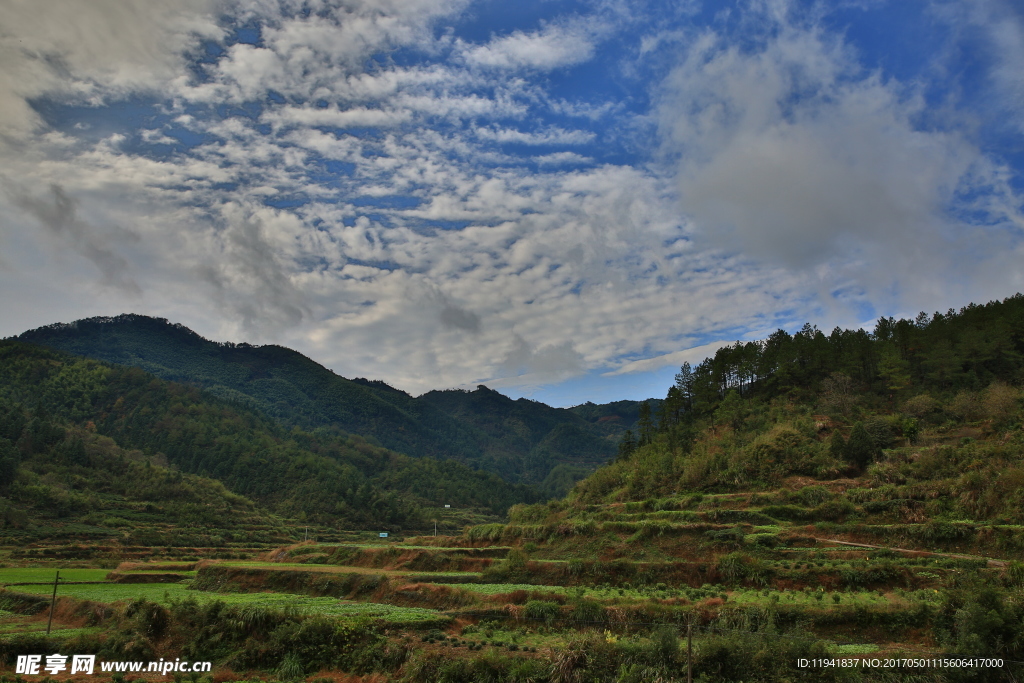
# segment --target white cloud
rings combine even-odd
[[[1,157],[0,178],[12,192],[0,199],[3,291],[40,287],[65,294],[81,315],[140,310],[183,321],[211,338],[277,342],[296,347],[344,374],[379,377],[414,392],[445,386],[533,386],[596,370],[619,376],[691,360],[717,346],[678,349],[748,329],[762,330],[817,311],[839,285],[853,292],[894,288],[895,275],[967,271],[950,253],[976,253],[979,266],[958,296],[1005,288],[1021,245],[996,229],[978,239],[945,212],[952,188],[980,188],[974,204],[1007,223],[1019,216],[1010,177],[957,129],[925,129],[918,123],[924,108],[914,90],[857,69],[855,53],[814,26],[780,24],[753,49],[736,49],[727,35],[664,34],[637,50],[686,49],[658,96],[658,118],[679,177],[662,174],[663,163],[605,164],[593,160],[595,134],[573,126],[572,118],[605,124],[609,135],[643,128],[645,119],[614,99],[568,101],[550,96],[548,71],[590,60],[614,24],[606,17],[553,20],[533,31],[512,31],[481,45],[463,44],[437,25],[466,3],[347,0],[304,16],[296,3],[267,1],[217,5],[168,5],[157,27],[136,16],[152,45],[67,47],[68,55],[85,55],[74,72],[62,72],[34,54],[20,52],[3,86],[15,95],[11,118],[21,131]],[[43,131],[22,98],[49,93],[99,102],[163,89],[159,123],[113,133]],[[233,45],[196,79],[184,59],[202,37],[224,34],[213,15],[262,26],[260,45]],[[31,44],[56,49],[54,40],[20,3],[17,27]],[[914,281],[925,297],[947,300],[954,284],[931,277]],[[177,126],[202,137],[201,145],[162,152]],[[224,104],[262,103],[256,118],[208,113]],[[74,15],[99,22],[113,5],[94,3]],[[10,303],[8,324],[26,326],[27,312]],[[517,156],[501,143],[553,147]],[[841,310],[829,317],[860,319]]]
[[[551,165],[555,166],[560,165],[576,165],[594,162],[592,158],[580,155],[573,152],[558,152],[550,154],[537,156],[533,157],[534,161],[544,166]]]
[[[508,35],[494,38],[485,45],[464,46],[464,58],[471,65],[493,68],[508,69],[530,68],[549,70],[586,62],[593,56],[600,27],[591,23],[576,21],[561,23],[549,23],[536,32],[515,31]]]
[[[527,145],[579,145],[592,142],[596,136],[591,131],[573,130],[567,130],[559,128],[552,128],[535,132],[526,132],[514,129],[495,127],[476,127],[475,132],[476,136],[484,140],[489,140],[501,143],[515,143]]]
[[[410,117],[410,112],[400,112],[360,107],[342,110],[335,107],[323,108],[306,106],[308,107],[291,107],[275,109],[261,118],[276,127],[288,125],[297,125],[311,127],[321,126],[342,128],[355,127],[392,127],[408,121]]]
[[[921,125],[926,103],[914,89],[860,69],[853,49],[812,23],[801,23],[780,4],[774,16],[762,15],[766,26],[749,47],[739,47],[726,35],[707,31],[691,42],[681,62],[666,79],[659,114],[668,152],[677,155],[682,206],[706,244],[792,269],[816,270],[824,288],[852,280],[875,301],[940,306],[951,281],[980,283],[1012,245],[1005,234],[963,224],[949,211],[957,194],[976,194],[991,200],[1006,191],[998,188],[999,167],[957,128],[940,129]],[[1006,273],[994,288],[978,287],[971,296],[996,296],[1021,279]],[[974,258],[965,262],[961,255],[969,248]]]
[[[29,100],[45,96],[91,103],[98,103],[139,91],[159,92],[183,70],[186,52],[195,49],[201,39],[218,39],[223,32],[215,21],[214,11],[218,3],[213,0],[180,0],[153,4],[144,0],[96,0],[88,2],[40,3],[29,0],[5,0],[0,7],[3,19],[0,24],[0,116],[0,131],[12,135],[21,135],[40,125],[39,117],[29,104]]]
[[[732,344],[727,341],[716,341],[710,343],[654,357],[624,363],[615,370],[604,373],[605,376],[613,376],[636,373],[649,372],[661,369],[668,366],[679,367],[688,362],[694,365],[698,364],[706,358],[713,356],[719,349]]]

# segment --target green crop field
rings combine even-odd
[[[436,585],[443,586],[455,589],[462,589],[469,592],[490,595],[509,593],[521,590],[531,592],[567,593],[570,589],[563,586],[523,584],[487,584],[477,583],[471,584],[449,583],[442,583],[438,582]],[[595,591],[586,591],[592,593]]]
[[[14,583],[37,582],[48,582],[52,585],[58,569],[48,568],[0,568],[0,585],[9,585]],[[110,570],[104,569],[76,568],[72,569],[60,569],[60,581],[104,581]]]
[[[337,617],[347,619],[369,618],[383,620],[395,624],[412,624],[446,619],[444,615],[435,610],[422,608],[400,607],[386,604],[340,601],[334,598],[281,593],[216,593],[192,590],[182,584],[112,584],[75,585],[61,586],[57,595],[104,603],[127,601],[142,598],[163,604],[189,599],[201,602],[222,601],[229,605],[257,605],[270,608],[293,609],[306,614]],[[21,592],[45,595],[50,594],[45,586],[19,586]]]
[[[345,572],[370,572],[378,574],[386,573],[388,574],[403,575],[423,572],[415,572],[407,570],[390,570],[382,569],[308,563],[297,563],[250,561],[224,561],[217,564],[223,566],[254,569],[281,570],[298,570],[330,573]]]

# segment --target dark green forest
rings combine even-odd
[[[6,544],[24,544],[40,538],[90,539],[135,544],[221,546],[227,543],[269,543],[288,538],[280,521],[261,510],[249,499],[228,491],[220,482],[167,467],[164,458],[118,447],[112,439],[55,417],[41,406],[31,412],[0,398],[0,535]]]
[[[538,499],[536,490],[522,485],[509,485],[494,474],[473,470],[457,462],[405,456],[329,427],[309,432],[284,426],[252,410],[210,395],[195,387],[161,380],[137,368],[116,366],[18,342],[0,342],[0,398],[13,406],[10,413],[30,426],[36,420],[60,419],[70,427],[111,438],[118,446],[158,458],[179,471],[217,479],[233,492],[248,497],[280,515],[313,522],[351,527],[417,527],[425,524],[420,506],[445,504],[486,509],[499,515],[511,504]],[[30,429],[27,436],[12,433],[6,441],[20,445],[14,452],[32,453]]]
[[[562,495],[571,483],[615,455],[615,440],[624,428],[614,423],[595,424],[569,410],[555,408],[527,399],[512,400],[485,388],[474,391],[437,391],[415,398],[380,381],[343,378],[297,352],[283,347],[210,342],[184,326],[161,319],[128,314],[110,318],[97,318],[47,326],[21,334],[19,340],[117,364],[137,367],[159,378],[198,386],[218,397],[252,408],[287,426],[308,431],[328,426],[365,437],[368,441],[411,456],[451,459],[497,474],[508,481],[540,485],[553,495]]]
[[[914,320],[881,318],[872,332],[836,328],[827,335],[809,323],[794,335],[780,329],[763,341],[735,342],[694,367],[684,364],[660,406],[648,408],[652,418],[631,437],[636,445],[650,442],[656,433],[665,433],[673,448],[684,446],[693,440],[695,422],[704,419],[710,422],[740,424],[753,405],[783,397],[794,403],[817,403],[821,411],[850,416],[856,406],[894,411],[899,407],[912,420],[938,412],[938,397],[958,398],[953,410],[969,417],[980,412],[980,399],[971,393],[989,386],[994,380],[1018,386],[1024,378],[1024,295],[1018,294],[1003,300],[930,315],[922,312]]]

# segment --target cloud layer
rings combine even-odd
[[[926,17],[937,26],[968,26],[915,63],[911,78],[870,58],[878,46],[857,43],[829,13],[798,14],[785,3],[740,3],[710,19],[654,4],[550,3],[514,22],[489,15],[487,6],[454,0],[306,2],[283,0],[161,3],[75,3],[66,10],[9,0],[0,5],[0,103],[0,281],[6,293],[4,335],[57,320],[132,310],[176,319],[213,338],[288,343],[346,375],[380,377],[412,392],[482,383],[524,393],[581,375],[610,376],[655,370],[737,338],[748,338],[810,319],[824,326],[1008,295],[1021,288],[1021,170],[999,152],[1024,129],[1006,115],[1019,102],[1023,55],[1012,47],[1021,16],[1000,2],[932,7]],[[985,68],[985,106],[956,88],[957,49],[977,49]],[[977,124],[988,116],[1005,122],[995,138]],[[1010,48],[985,52],[979,34]]]

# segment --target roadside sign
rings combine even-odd
[[[389,534],[386,532],[380,532],[379,535],[380,538],[387,538]]]

